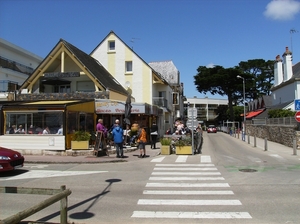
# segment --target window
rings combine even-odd
[[[108,50],[111,51],[115,51],[115,41],[109,41],[108,44]]]
[[[134,71],[133,70],[132,65],[132,61],[126,61],[125,64],[125,71],[126,73]]]
[[[6,128],[5,132],[8,134],[10,129],[11,129],[14,125],[17,129],[21,124],[25,132],[25,134],[41,134],[44,128],[48,127],[50,131],[51,134],[56,134],[58,130],[63,123],[63,111],[49,111],[45,112],[39,111],[30,111],[32,112],[26,111],[22,111],[18,112],[6,112],[5,116],[6,124]]]

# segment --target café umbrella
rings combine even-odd
[[[127,97],[125,105],[125,108],[124,121],[127,126],[127,124],[129,125],[131,124],[130,120],[131,112],[132,105],[131,104],[131,97],[130,93]]]

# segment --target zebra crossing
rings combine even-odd
[[[137,204],[140,209],[132,214],[131,218],[142,218],[189,219],[252,219],[251,215],[247,212],[241,211],[235,208],[242,205],[240,201],[234,197],[234,192],[230,190],[230,186],[221,175],[221,174],[212,162],[210,156],[201,155],[199,163],[188,163],[190,156],[180,155],[172,158],[175,159],[170,163],[164,163],[166,157],[155,158],[151,162],[156,164],[143,192],[144,198],[138,200]],[[211,206],[228,206],[228,212],[224,212],[224,209],[218,211],[217,207],[209,207]],[[155,210],[144,210],[145,206],[148,208],[155,208]]]

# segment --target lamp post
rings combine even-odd
[[[239,75],[236,77],[239,78],[243,80],[243,98],[244,114],[244,125],[242,137],[242,140],[245,141],[246,127],[246,112],[245,99],[246,101],[245,96],[245,78],[244,78]]]

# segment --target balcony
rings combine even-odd
[[[162,107],[168,108],[168,100],[163,97],[153,97],[153,105],[156,105]]]

